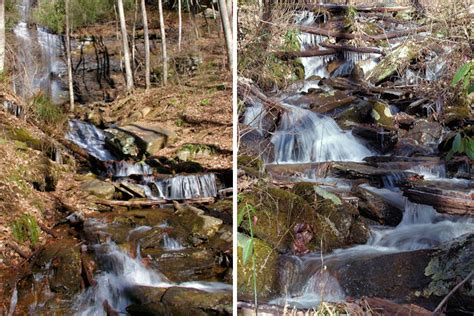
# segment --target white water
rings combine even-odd
[[[179,241],[174,238],[170,237],[169,235],[165,233],[163,237],[163,247],[165,250],[176,251],[181,250],[186,248],[179,242]]]
[[[70,120],[68,124],[69,124],[69,129],[66,135],[66,138],[85,150],[90,154],[98,159],[103,161],[112,160],[116,160],[116,158],[109,150],[105,148],[105,133],[100,129],[96,127],[92,124],[84,122],[77,120]]]
[[[288,109],[282,116],[277,130],[271,140],[274,145],[275,158],[275,162],[280,163],[296,163],[313,162],[336,161],[362,161],[363,158],[374,154],[348,131],[343,131],[332,118],[314,113],[314,112],[289,105],[287,105]]]
[[[187,199],[203,197],[213,197],[217,196],[217,187],[215,175],[211,173],[207,174],[197,175],[180,175],[165,179],[156,180],[149,178],[145,178],[145,182],[147,182],[154,185],[158,192],[157,194],[152,192],[151,190],[146,190],[147,197],[151,199],[171,199],[169,200]]]
[[[136,286],[145,286],[165,288],[173,286],[177,286],[197,289],[209,292],[222,291],[231,291],[233,286],[218,282],[202,282],[198,281],[179,283],[181,284],[171,282],[164,276],[158,272],[146,267],[142,262],[140,256],[133,258],[127,253],[123,251],[113,242],[108,242],[95,246],[96,257],[102,272],[95,276],[96,285],[90,287],[84,292],[76,298],[73,308],[74,314],[78,316],[107,316],[102,304],[107,301],[112,308],[121,314],[126,314],[126,307],[132,303],[126,294],[128,290]],[[100,229],[106,226],[95,221],[90,221],[85,224],[92,229]],[[147,226],[142,226],[130,231],[129,236],[135,233],[145,231],[151,228]]]
[[[147,164],[143,162],[136,163],[132,163],[125,161],[114,161],[112,164],[108,165],[107,170],[108,173],[113,175],[116,177],[127,177],[131,175],[153,175],[153,168]]]
[[[330,262],[351,259],[372,254],[385,254],[435,248],[440,245],[455,239],[465,234],[474,232],[474,221],[470,218],[455,218],[437,213],[435,209],[430,206],[412,203],[405,199],[400,192],[389,192],[385,189],[370,190],[395,203],[394,198],[398,195],[398,200],[405,203],[403,218],[400,224],[394,228],[388,228],[380,226],[372,227],[371,236],[365,245],[359,245],[346,249],[338,249],[323,257],[324,265],[330,265]],[[303,288],[297,293],[290,293],[273,301],[274,305],[287,303],[293,306],[304,308],[310,308],[315,306],[324,299],[325,301],[340,302],[345,301],[345,295],[336,278],[330,276],[328,272],[319,270],[315,274],[313,270],[314,263],[321,262],[320,253],[312,253],[300,258],[301,274],[305,273],[304,267],[308,267],[311,271],[307,282],[300,286],[290,285],[291,288]]]

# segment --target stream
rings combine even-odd
[[[202,198],[218,199],[219,191],[229,186],[220,175],[212,172],[190,173],[160,173],[145,160],[125,158],[114,150],[107,142],[108,135],[106,131],[90,123],[70,118],[65,138],[85,151],[90,158],[90,169],[84,171],[95,173],[94,180],[86,180],[88,184],[110,187],[110,180],[115,181],[120,198],[124,200],[138,199],[142,201],[167,201],[158,208],[132,211],[129,215],[120,210],[111,209],[106,213],[99,213],[83,218],[82,214],[70,214],[68,220],[73,223],[76,218],[81,222],[77,235],[84,239],[80,248],[79,270],[73,270],[77,262],[62,263],[70,267],[58,267],[62,272],[57,272],[53,262],[60,259],[44,254],[45,261],[37,264],[30,287],[31,295],[39,297],[28,304],[29,314],[61,311],[66,314],[85,315],[109,315],[113,313],[126,314],[131,304],[137,313],[160,309],[200,308],[203,303],[208,310],[231,308],[232,287],[228,272],[231,265],[225,252],[231,243],[231,222],[207,215],[208,210],[217,216],[221,215],[212,205],[206,206],[206,211],[181,204],[180,215],[174,213],[173,202],[185,203],[189,199]],[[29,23],[33,0],[23,0],[20,5],[21,20],[13,30],[17,41],[17,67],[13,84],[14,92],[26,99],[42,93],[58,106],[63,106],[67,99],[64,83],[63,41],[60,36],[52,34],[38,26],[33,26]],[[66,293],[62,300],[52,302],[55,296],[46,284],[49,278],[63,278],[71,283],[60,281],[58,293]],[[66,252],[78,247],[59,245],[57,256],[63,260],[73,260],[77,252],[72,255]],[[85,285],[81,275],[86,273],[84,257],[94,268]],[[220,296],[219,305],[208,305],[206,295]],[[150,292],[157,291],[155,296],[138,296],[134,293],[137,288]],[[16,287],[11,303],[13,310],[17,303]],[[72,288],[81,288],[81,293],[73,294]],[[160,301],[166,301],[166,292],[171,297],[166,304]],[[20,116],[21,111],[10,109]]]
[[[447,177],[444,163],[429,167],[422,164],[412,164],[407,168],[383,176],[378,187],[371,183],[353,184],[353,180],[342,175],[330,176],[321,176],[318,169],[330,163],[349,162],[348,166],[360,166],[373,159],[384,157],[396,161],[398,157],[390,158],[391,152],[382,153],[366,140],[355,135],[350,127],[341,128],[334,118],[338,114],[337,110],[327,114],[315,113],[310,102],[306,102],[305,95],[318,90],[320,94],[334,94],[335,89],[323,82],[325,78],[348,77],[357,65],[366,73],[373,69],[380,60],[380,55],[363,53],[346,52],[339,54],[317,57],[300,57],[305,73],[305,79],[273,97],[285,108],[274,131],[267,133],[267,113],[260,102],[249,103],[241,123],[251,127],[262,135],[268,134],[274,151],[266,156],[265,164],[271,173],[277,170],[295,170],[294,175],[284,174],[282,179],[293,182],[315,182],[327,190],[350,196],[353,185],[368,191],[393,206],[403,211],[401,221],[393,227],[372,222],[370,226],[370,236],[365,244],[336,249],[324,255],[320,252],[297,255],[282,254],[283,266],[278,272],[286,294],[270,299],[269,303],[292,308],[313,308],[323,301],[336,302],[345,302],[348,296],[357,298],[367,292],[362,286],[374,289],[368,291],[371,295],[383,297],[384,293],[377,293],[379,279],[372,281],[372,267],[368,266],[357,275],[359,289],[352,280],[341,280],[345,272],[358,262],[370,264],[372,258],[423,250],[435,249],[460,237],[474,234],[474,222],[472,218],[442,214],[431,206],[412,202],[404,196],[397,183],[405,177],[404,172],[410,172],[442,186],[452,186],[472,194],[474,190],[474,181]],[[298,37],[303,51],[316,48],[327,49],[319,44],[326,40],[325,36],[302,33]],[[316,13],[303,11],[294,18],[299,25],[312,26],[325,21],[317,22]],[[327,67],[331,61],[338,61],[339,67],[330,74]],[[433,69],[427,68],[426,78],[434,80]],[[394,106],[390,106],[390,117],[400,111]],[[377,135],[383,145],[384,128]],[[402,40],[389,43],[395,48]],[[391,273],[391,268],[387,267],[387,274]]]

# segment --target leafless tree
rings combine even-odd
[[[65,33],[66,31],[66,49],[68,73],[68,87],[69,91],[70,111],[74,111],[74,96],[73,81],[72,62],[71,49],[70,36],[70,32],[69,9],[69,0],[65,0],[65,12],[66,28]]]
[[[122,41],[123,42],[124,60],[125,66],[126,80],[127,92],[131,92],[134,88],[133,75],[131,67],[131,63],[128,42],[128,37],[126,28],[125,13],[124,14],[123,0],[117,0],[117,4],[119,15],[120,24]]]
[[[141,0],[141,5],[143,24],[144,34],[145,56],[145,73],[146,89],[149,89],[151,85],[150,74],[150,48],[149,35],[148,24],[146,6],[146,2],[145,0]]]
[[[164,21],[163,11],[162,0],[158,0],[159,17],[160,25],[161,38],[162,48],[163,71],[163,79],[162,83],[164,86],[167,85],[168,69],[167,51],[166,46],[166,35]]]

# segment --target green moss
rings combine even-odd
[[[22,243],[29,240],[32,246],[35,246],[39,239],[40,233],[40,229],[35,219],[32,215],[28,214],[23,214],[20,219],[16,220],[12,223],[12,233],[14,237],[18,242]]]
[[[253,157],[245,155],[239,155],[237,161],[238,166],[248,174],[248,175],[259,178],[263,176],[265,171],[264,170],[264,165],[263,161],[259,158],[257,157]]]
[[[254,238],[253,240],[254,244],[253,251],[255,260],[257,288],[256,289],[259,299],[264,299],[276,294],[275,289],[277,284],[278,270],[277,262],[278,256],[277,252],[273,250],[271,246],[260,239]],[[253,274],[252,265],[248,262],[244,266],[243,261],[243,255],[241,247],[238,247],[237,269],[238,295],[239,299],[252,299],[254,290],[253,285]]]
[[[26,129],[22,128],[16,128],[12,127],[8,129],[7,133],[7,137],[10,139],[21,142],[25,143],[27,146],[36,150],[42,150],[44,146],[42,141],[39,139],[32,136]]]
[[[263,186],[255,188],[250,192],[245,193],[241,195],[241,200],[239,204],[239,212],[243,211],[243,207],[247,204],[253,205],[256,209],[255,214],[258,223],[254,226],[254,236],[261,239],[269,244],[276,249],[285,252],[289,250],[294,239],[294,228],[296,224],[307,223],[312,227],[315,234],[313,239],[309,245],[310,250],[320,250],[322,241],[324,251],[338,247],[343,245],[343,240],[332,222],[322,215],[317,213],[305,199],[293,193],[281,189]],[[248,221],[242,220],[242,229],[248,232]]]

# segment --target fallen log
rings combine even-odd
[[[378,48],[370,47],[359,47],[347,45],[339,45],[327,43],[320,43],[319,45],[326,48],[333,49],[337,51],[350,51],[362,53],[371,53],[376,54],[385,55],[384,51]]]
[[[279,111],[287,111],[288,109],[278,102],[268,97],[263,93],[258,88],[242,78],[238,78],[237,90],[238,96],[244,99],[250,95],[256,98],[268,109],[273,109]]]
[[[383,51],[377,48],[365,47],[358,47],[346,45],[336,45],[332,44],[320,43],[319,45],[322,47],[329,48],[324,50],[315,48],[302,51],[289,51],[291,52],[283,51],[278,51],[273,54],[278,58],[284,60],[288,60],[295,59],[301,57],[312,57],[332,55],[339,52],[348,51],[363,53],[372,53],[376,54],[385,55]]]
[[[400,315],[423,316],[429,316],[433,314],[431,312],[419,306],[412,304],[398,304],[386,299],[378,298],[365,297],[361,300],[377,315]]]
[[[38,222],[38,226],[39,226],[41,230],[55,238],[59,238],[58,237],[57,233],[53,231],[53,230],[49,228],[44,224],[40,222]]]
[[[322,49],[308,49],[310,50],[300,51],[290,51],[292,52],[279,51],[272,53],[278,58],[284,60],[290,60],[302,57],[310,57],[325,56],[332,55],[338,52],[334,49],[320,50]]]
[[[96,200],[94,203],[109,206],[114,206],[137,207],[149,207],[168,204],[172,204],[174,200],[161,199],[159,200],[133,200],[129,201],[113,200]],[[213,203],[216,200],[212,197],[204,197],[200,198],[197,198],[181,200],[185,203],[190,204],[194,203],[199,204]]]
[[[438,212],[453,215],[465,215],[474,216],[474,200],[467,196],[465,198],[458,196],[453,196],[453,191],[436,191],[429,188],[421,187],[417,187],[413,188],[407,188],[403,189],[404,195],[411,201],[416,203],[430,205],[438,211]]]
[[[430,30],[434,26],[423,26],[413,29],[409,29],[405,30],[388,32],[383,34],[375,35],[363,35],[365,34],[358,35],[342,31],[334,30],[330,30],[322,28],[316,27],[298,25],[297,27],[301,32],[332,37],[339,39],[349,39],[347,40],[358,38],[362,39],[366,41],[376,41],[392,39],[407,36],[412,35]]]
[[[375,12],[390,13],[410,10],[411,8],[407,6],[386,6],[388,7],[380,6],[355,6],[340,4],[305,4],[300,8],[313,11],[321,10],[324,11],[337,12],[341,12],[346,11],[350,9],[354,9],[360,12]]]
[[[20,248],[18,244],[17,244],[13,241],[6,241],[6,245],[7,245],[10,247],[23,258],[25,259],[29,259],[31,255],[25,251],[24,251]]]

